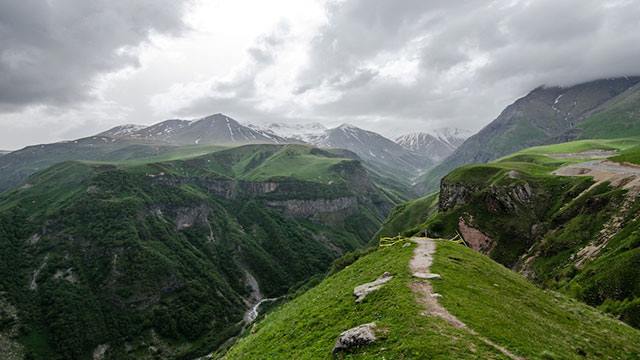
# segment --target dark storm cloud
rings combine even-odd
[[[162,33],[175,34],[183,30],[182,16],[186,2],[170,0],[49,0],[0,1],[0,111],[17,110],[35,104],[58,105],[78,102],[90,97],[92,80],[98,75],[138,64],[137,56],[131,52],[132,48],[147,40],[151,33]]]
[[[476,128],[490,121],[505,105],[538,85],[568,85],[605,77],[640,74],[640,1],[571,0],[501,1],[409,1],[355,0],[338,3],[329,7],[329,21],[314,40],[310,55],[311,63],[299,76],[299,92],[304,93],[321,87],[332,89],[343,94],[334,101],[317,106],[316,111],[323,116],[367,117],[392,119],[399,117],[409,122],[429,121]],[[382,78],[348,88],[329,79],[353,79],[380,54],[399,53],[410,44],[418,48],[419,70],[409,85]]]

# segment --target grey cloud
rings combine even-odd
[[[187,1],[159,0],[61,0],[57,1],[21,0],[17,1],[4,1],[0,3],[0,105],[0,111],[20,110],[26,106],[39,104],[52,105],[73,104],[90,98],[93,80],[97,75],[138,64],[138,58],[131,52],[132,48],[147,40],[151,33],[177,34],[185,29],[181,18]]]
[[[275,55],[286,37],[269,35],[249,50],[252,65],[230,82],[217,82],[212,92],[223,90],[236,93],[232,97],[208,96],[196,100],[182,112],[224,111],[249,120],[264,118],[296,121],[302,118],[328,123],[350,122],[388,134],[447,126],[478,129],[493,119],[507,105],[539,85],[569,85],[598,78],[640,74],[640,3],[633,1],[570,0],[502,1],[471,0],[465,1],[423,0],[390,1],[386,0],[352,0],[328,3],[327,12],[328,20],[311,42],[306,67],[301,70],[291,88],[291,97],[330,93],[330,100],[301,108],[293,101],[267,113],[260,110],[261,100],[255,86],[256,77],[276,61]],[[418,65],[417,72],[411,81],[384,76],[380,58],[396,60],[412,48]]]
[[[417,124],[427,129],[434,124],[447,124],[477,129],[488,122],[517,97],[540,85],[569,85],[598,78],[640,74],[640,12],[640,3],[633,1],[568,0],[564,1],[546,0],[503,2],[472,1],[456,2],[432,1],[401,1],[397,2],[358,0],[334,5],[329,10],[330,22],[315,39],[311,52],[311,63],[299,77],[300,88],[308,91],[323,87],[339,91],[342,95],[335,101],[320,105],[314,111],[328,118],[342,117],[384,119],[389,121],[370,120],[380,131],[390,131],[400,123],[408,124],[407,131]],[[356,78],[362,64],[372,61],[380,54],[397,52],[412,42],[419,42],[420,70],[411,84],[406,85],[383,79],[370,81],[360,87],[350,88],[326,79]]]

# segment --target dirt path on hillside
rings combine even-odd
[[[618,163],[607,160],[593,160],[586,162],[564,166],[553,172],[554,175],[565,176],[591,176],[596,182],[592,187],[596,186],[605,181],[610,182],[612,186],[619,187],[629,190],[630,195],[637,195],[640,191],[640,166],[626,163]]]
[[[597,149],[591,150],[581,152],[573,153],[550,153],[545,155],[557,159],[587,159],[606,158],[617,155],[619,153],[614,150],[608,150]]]
[[[435,316],[443,319],[449,323],[453,327],[466,330],[470,335],[478,337],[481,341],[490,346],[509,358],[518,360],[525,359],[515,355],[508,350],[496,344],[490,340],[480,335],[450,313],[447,310],[438,300],[440,294],[434,293],[430,281],[440,279],[440,275],[430,273],[430,268],[433,261],[433,257],[436,247],[436,241],[429,238],[411,238],[417,245],[414,251],[414,255],[410,262],[409,266],[414,278],[418,279],[410,284],[413,291],[417,296],[418,302],[424,306],[426,310],[422,315],[429,316]]]

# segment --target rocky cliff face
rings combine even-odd
[[[515,266],[520,256],[526,252],[530,246],[540,239],[541,233],[532,230],[541,223],[546,215],[550,194],[541,189],[537,184],[521,179],[513,173],[505,174],[501,180],[491,184],[477,183],[473,181],[448,180],[446,177],[442,180],[439,201],[439,208],[440,216],[447,219],[447,223],[456,226],[454,230],[461,234],[470,246],[490,256],[507,266]]]
[[[514,212],[520,207],[530,205],[533,200],[534,194],[532,187],[528,182],[513,183],[508,185],[492,185],[487,188],[479,185],[472,185],[463,183],[453,182],[453,183],[443,180],[441,184],[439,202],[439,210],[445,212],[466,204],[470,203],[473,197],[481,191],[484,193],[484,204],[487,210],[492,213],[497,213],[501,211]]]
[[[633,326],[640,327],[638,301],[640,294],[636,287],[639,273],[634,263],[639,260],[637,235],[639,214],[637,204],[637,192],[622,188],[626,182],[594,183],[590,178],[551,176],[502,170],[497,173],[491,172],[496,168],[488,167],[468,167],[456,170],[455,176],[448,176],[442,179],[438,213],[427,225],[426,232],[433,236],[453,237],[458,232],[470,247],[517,271],[543,286],[564,291],[593,306],[602,306]],[[471,173],[475,169],[481,169],[490,175],[483,181],[474,176],[482,172]]]
[[[280,210],[284,213],[289,216],[307,218],[317,218],[319,214],[340,212],[348,215],[354,213],[358,207],[358,201],[356,197],[339,197],[341,198],[329,199],[305,200],[296,200],[298,199],[279,201],[267,201],[267,206]]]

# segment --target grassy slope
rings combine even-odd
[[[403,204],[396,206],[389,216],[376,236],[379,237],[392,237],[406,233],[413,234],[420,230],[420,225],[424,223],[433,213],[437,211],[438,203],[438,197],[436,193],[414,200],[409,201]]]
[[[640,86],[635,86],[634,88],[626,92],[614,99],[603,111],[597,112],[578,124],[578,128],[582,129],[581,138],[619,138],[640,135],[640,95]]]
[[[640,332],[590,307],[555,292],[541,290],[522,277],[474,251],[453,243],[444,242],[439,244],[432,271],[443,275],[444,281],[434,283],[435,291],[444,295],[442,302],[447,309],[472,328],[497,343],[526,358],[590,358],[594,359],[609,358],[635,358],[640,355],[640,344],[636,340],[640,337]]]
[[[227,359],[330,359],[335,340],[342,331],[361,324],[375,321],[379,326],[388,330],[387,339],[346,358],[380,359],[385,358],[413,359],[427,353],[437,358],[450,358],[460,355],[464,358],[501,358],[494,351],[476,339],[467,338],[464,332],[451,327],[443,320],[420,316],[421,309],[408,285],[411,278],[408,272],[408,263],[412,253],[412,247],[396,247],[379,250],[360,259],[355,263],[328,278],[319,285],[271,313],[252,330],[252,334],[241,340],[227,355]],[[363,303],[355,305],[352,290],[356,286],[373,280],[386,271],[393,273],[395,278],[379,291],[369,295]]]
[[[329,359],[334,342],[340,332],[357,325],[373,321],[388,330],[387,337],[376,343],[347,356],[347,358],[377,359],[456,358],[504,358],[501,354],[483,344],[479,339],[452,327],[437,318],[423,316],[408,285],[412,280],[408,271],[408,263],[414,247],[403,247],[399,244],[390,248],[380,249],[360,259],[348,267],[324,280],[321,284],[269,314],[257,324],[250,334],[237,343],[227,355],[227,359]],[[442,303],[455,315],[480,334],[518,354],[530,358],[632,358],[640,354],[640,345],[636,340],[640,332],[606,316],[594,309],[556,293],[543,291],[532,285],[523,278],[480,254],[452,243],[439,242],[432,270],[442,275],[444,280],[434,282],[435,290],[443,296]],[[393,272],[394,279],[377,292],[370,294],[362,304],[355,304],[352,292],[354,287],[374,279],[385,271]]]
[[[148,163],[173,160],[194,157],[222,149],[224,147],[213,145],[189,146],[156,145],[122,141],[112,141],[94,140],[89,138],[71,142],[65,142],[43,145],[32,146],[15,151],[2,157],[0,161],[0,192],[7,190],[21,183],[31,175],[58,163],[75,160],[114,162],[128,162],[132,165],[138,165]]]

